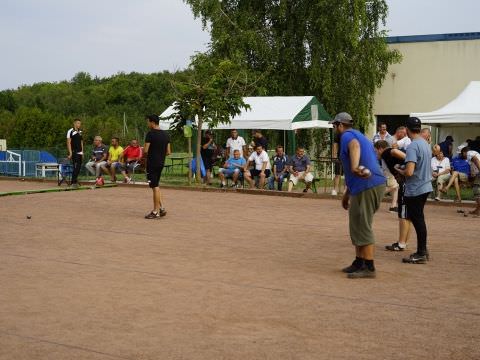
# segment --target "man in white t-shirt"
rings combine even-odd
[[[437,186],[436,191],[436,195],[435,200],[440,202],[441,198],[440,195],[443,189],[444,185],[449,181],[451,174],[450,175],[451,170],[449,158],[445,157],[442,151],[439,151],[431,160],[432,176],[435,181]]]
[[[255,151],[250,155],[248,159],[246,168],[249,168],[250,164],[254,164],[254,168],[250,170],[246,170],[244,174],[245,179],[249,182],[250,188],[254,188],[254,183],[253,179],[257,176],[259,177],[259,189],[263,189],[266,179],[270,177],[270,172],[271,167],[268,155],[266,151],[264,151],[262,145],[255,145]]]
[[[411,140],[407,135],[405,126],[401,126],[396,129],[396,132],[394,138],[395,140],[393,141],[392,148],[396,148],[405,152],[408,146],[411,142]]]
[[[236,149],[240,151],[240,156],[242,157],[246,157],[247,155],[246,144],[244,138],[238,135],[238,131],[236,129],[232,129],[231,132],[231,137],[227,139],[226,146],[226,159],[229,159],[232,155],[233,157],[233,153]]]

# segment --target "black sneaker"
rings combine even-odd
[[[157,219],[161,217],[160,213],[157,213],[153,211],[152,211],[144,217],[146,218],[144,219]]]
[[[167,212],[165,209],[160,209],[159,213],[160,217],[162,217],[166,216]]]
[[[402,248],[403,247],[400,247],[398,242],[396,242],[391,245],[386,245],[385,248],[386,250],[393,251],[404,251],[406,248],[406,246]]]
[[[223,187],[227,186],[222,183],[220,183],[220,188],[225,188]]]
[[[359,260],[360,259],[355,259],[350,266],[346,267],[342,269],[342,272],[347,273],[352,273],[358,270],[363,267],[363,261]]]
[[[353,272],[347,274],[347,277],[351,279],[362,278],[375,278],[376,276],[376,272],[377,271],[368,269],[368,267],[364,266],[361,268],[360,268]]]
[[[412,253],[408,258],[404,258],[402,259],[403,263],[420,264],[426,264],[427,260],[427,255],[421,255],[417,253]]]
[[[308,191],[309,190],[305,188],[303,191],[303,193],[307,193]]]

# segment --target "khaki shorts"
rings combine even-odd
[[[300,172],[299,172],[297,177],[295,177],[292,173],[290,176],[289,181],[290,181],[295,185],[297,185],[298,181],[302,181],[306,183],[311,183],[313,180],[313,174],[310,172],[306,174],[305,173],[304,171]]]
[[[437,177],[436,180],[437,185],[443,185],[443,184],[448,182],[451,176],[450,174],[444,174]]]
[[[364,191],[354,196],[350,196],[349,219],[349,228],[352,244],[356,246],[362,246],[371,245],[375,243],[374,233],[372,228],[373,216],[375,212],[379,209],[385,190],[385,185],[380,185]]]

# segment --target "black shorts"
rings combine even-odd
[[[260,176],[260,174],[261,170],[252,169],[251,171],[250,169],[250,173],[252,177]],[[271,173],[270,169],[265,169],[264,172],[265,173],[265,177],[270,177],[270,173]]]
[[[335,160],[337,161],[334,161],[334,174],[336,175],[343,176],[344,174],[343,167],[340,161],[339,160]]]
[[[150,188],[154,188],[159,186],[160,177],[163,170],[163,165],[162,167],[148,168],[147,169],[147,179]]]

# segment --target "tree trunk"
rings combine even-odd
[[[196,154],[196,184],[201,183],[202,179],[201,170],[201,151],[202,131],[203,117],[199,113],[198,117],[197,132]]]

